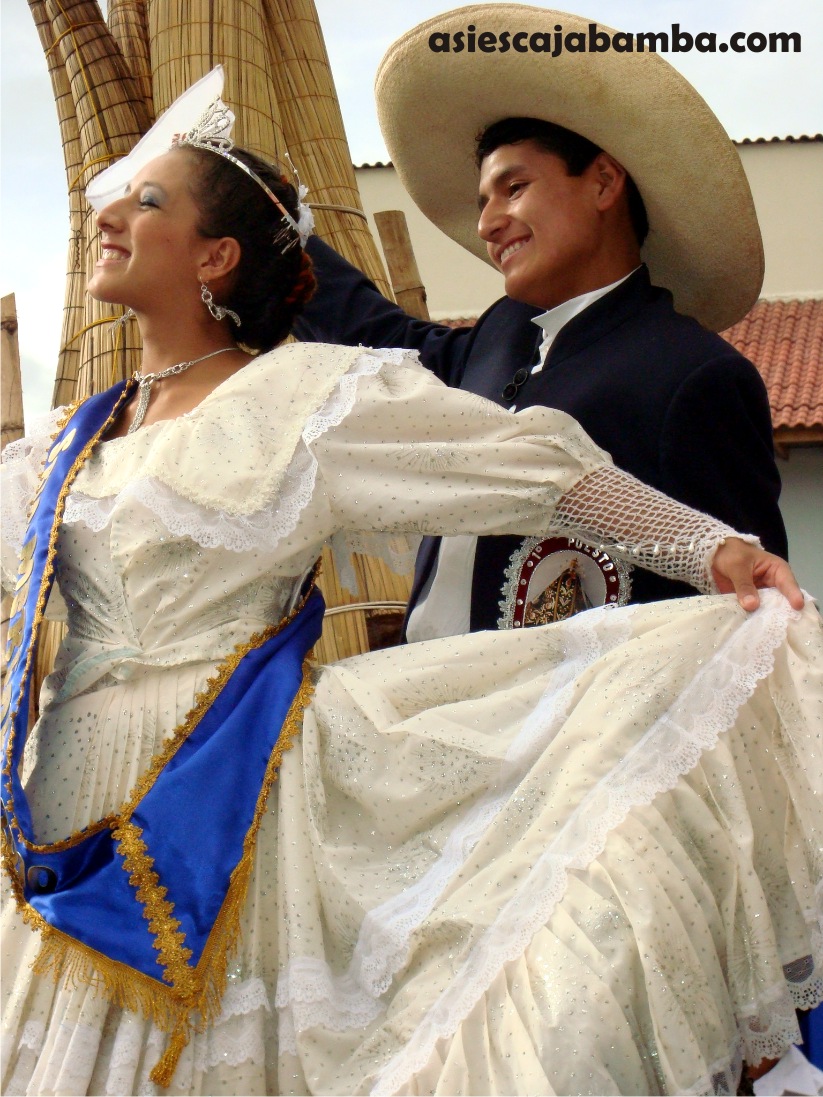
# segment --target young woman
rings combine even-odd
[[[820,999],[821,643],[819,620],[783,562],[619,472],[567,415],[539,409],[516,415],[435,382],[406,352],[281,344],[313,281],[301,248],[306,220],[291,185],[262,160],[233,147],[213,73],[178,101],[129,158],[94,181],[102,249],[89,292],[135,311],[144,346],[140,378],[85,402],[9,453],[7,496],[27,506],[27,522],[9,530],[21,557],[14,581],[3,785],[5,877],[15,900],[4,909],[4,1093],[19,1093],[414,1093],[730,1092],[742,1061],[778,1055],[797,1035],[793,1007]],[[587,612],[555,626],[434,641],[357,658],[315,673],[305,661],[323,614],[311,578],[321,545],[341,532],[540,532],[549,523],[601,538],[615,552],[727,596]],[[44,608],[67,614],[68,633],[28,730],[31,666]]]

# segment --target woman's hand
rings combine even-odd
[[[723,593],[735,592],[741,607],[750,612],[756,609],[761,602],[756,588],[775,587],[784,595],[795,610],[803,609],[804,598],[791,569],[785,560],[734,537],[726,540],[716,552],[712,564],[712,574],[719,591]]]

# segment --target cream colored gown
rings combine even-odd
[[[780,1054],[797,1036],[793,1007],[823,998],[820,847],[823,830],[823,642],[815,607],[797,613],[771,591],[755,615],[744,614],[729,595],[587,612],[559,626],[443,639],[359,657],[320,671],[302,736],[285,756],[259,837],[255,871],[219,1021],[192,1039],[166,1093],[321,1093],[567,1094],[734,1092],[741,1059]],[[538,408],[514,416],[478,398],[444,388],[404,353],[297,345],[266,354],[214,391],[193,413],[101,445],[75,481],[59,539],[57,576],[70,627],[26,751],[23,773],[40,839],[60,839],[118,807],[233,646],[287,612],[324,542],[342,532],[543,533],[547,528],[592,529],[613,545],[634,535],[636,555],[697,581],[722,530],[700,521],[671,554],[660,527],[681,528],[683,517],[621,476],[567,415]],[[3,914],[3,1093],[120,1094],[160,1093],[147,1078],[166,1040],[146,1019],[113,1007],[89,985],[31,975],[39,941],[8,901]],[[49,434],[12,451],[7,502],[29,494]],[[647,524],[664,546],[645,545]]]

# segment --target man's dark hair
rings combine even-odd
[[[504,119],[492,124],[479,134],[476,140],[476,162],[479,169],[486,157],[500,147],[529,140],[548,152],[562,159],[570,176],[580,176],[602,150],[599,146],[573,131],[547,121],[533,118],[518,117]],[[634,181],[627,173],[626,180],[626,190],[630,219],[639,246],[645,241],[649,228],[648,219],[642,198]]]

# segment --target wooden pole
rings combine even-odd
[[[413,250],[404,212],[399,210],[377,212],[374,218],[380,238],[396,301],[408,314],[422,320],[430,320],[426,294],[419,272]]]
[[[9,294],[0,300],[0,322],[2,329],[2,341],[0,345],[0,365],[2,373],[2,446],[4,449],[7,443],[22,437],[24,430],[24,419],[18,338],[18,327],[15,298],[14,294]]]
[[[18,339],[18,326],[14,293],[0,299],[0,321],[2,332],[0,343],[0,367],[1,379],[0,396],[2,400],[1,420],[3,449],[7,443],[22,437],[24,430],[24,420]],[[4,592],[0,604],[0,643],[5,651],[7,631],[11,608],[12,597]],[[6,674],[4,662],[2,673]]]

